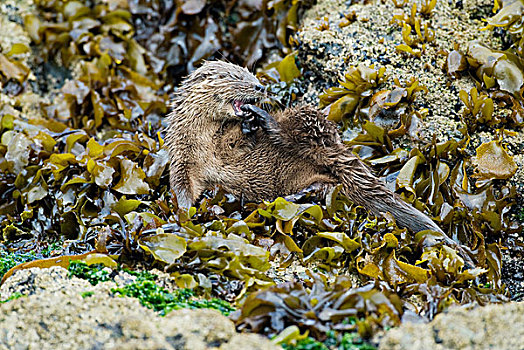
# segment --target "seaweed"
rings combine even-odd
[[[389,136],[393,138],[404,135],[406,133],[415,138],[417,137],[419,122],[427,112],[425,109],[416,109],[414,102],[419,93],[427,93],[427,88],[423,86],[414,78],[401,82],[398,78],[394,78],[393,90],[375,90],[387,81],[384,67],[376,68],[372,66],[368,68],[363,66],[349,68],[343,80],[339,81],[340,86],[328,88],[320,97],[320,108],[325,108],[328,112],[328,119],[343,123],[342,131],[355,126],[362,126],[369,121],[374,122],[368,126],[375,124],[387,130]]]
[[[494,7],[493,12],[499,10],[493,17],[486,19],[487,24],[485,28],[486,29],[502,28],[510,33],[513,38],[514,48],[520,57],[524,57],[523,53],[524,53],[523,27],[524,23],[523,19],[524,13],[524,3],[520,0],[508,0],[504,1],[500,0],[494,0]]]
[[[303,92],[303,88],[300,79],[303,75],[296,57],[297,53],[294,51],[287,55],[282,60],[278,60],[265,66],[256,73],[256,77],[264,84],[268,97],[261,103],[271,106],[281,106],[288,107],[292,105]]]
[[[420,58],[425,49],[425,44],[434,42],[435,36],[435,31],[430,27],[429,23],[423,23],[420,17],[417,17],[417,4],[413,3],[409,15],[405,14],[403,10],[395,11],[391,23],[396,24],[402,28],[402,38],[405,44],[400,44],[396,46],[396,50],[408,53],[418,58]],[[422,1],[420,12],[421,16],[428,17],[436,4],[436,0]],[[400,7],[398,3],[395,3],[396,7]],[[414,28],[414,35],[412,35],[412,31]]]
[[[420,13],[425,16],[430,16],[437,3],[437,0],[423,0],[421,3]]]
[[[414,138],[418,137],[418,126],[420,121],[427,112],[423,109],[415,109],[414,102],[418,93],[427,93],[428,91],[426,87],[419,84],[415,77],[402,83],[395,77],[395,84],[392,90],[383,90],[374,94],[369,101],[369,107],[361,110],[361,114],[365,116],[365,120],[369,120],[387,130],[390,137],[394,138],[407,133]]]
[[[520,58],[516,55],[508,51],[503,51],[493,50],[476,41],[471,41],[468,44],[465,56],[468,62],[469,68],[473,73],[479,83],[484,87],[493,91],[491,96],[495,99],[504,101],[512,107],[511,121],[512,125],[519,126],[524,123],[523,117],[524,113],[524,103],[521,91],[524,84],[524,67]]]
[[[497,140],[481,144],[477,149],[476,156],[471,159],[476,171],[475,176],[481,179],[486,179],[490,180],[497,179],[507,179],[514,175],[517,169],[517,166],[512,157],[508,155],[500,140]]]
[[[10,95],[15,96],[22,92],[23,88],[23,84],[29,76],[30,70],[25,64],[13,58],[10,58],[11,55],[8,53],[5,55],[0,53],[0,81]],[[13,48],[16,46],[13,44]],[[9,52],[13,52],[13,49]]]
[[[469,94],[464,90],[459,91],[459,96],[465,107],[463,114],[463,120],[468,129],[469,132],[474,132],[479,124],[486,124],[492,126],[501,122],[502,121],[493,116],[494,106],[493,101],[486,93],[478,93],[476,88],[471,88]]]
[[[225,58],[235,62],[245,62],[249,67],[261,58],[266,50],[277,48],[282,49],[286,54],[290,52],[289,45],[289,39],[298,26],[298,19],[305,8],[312,4],[308,1],[299,1],[283,0],[268,2],[261,2],[241,1],[233,2],[208,0],[196,2],[200,6],[186,6],[179,7],[173,4],[171,8],[158,11],[144,10],[140,13],[135,10],[138,19],[149,25],[142,27],[143,32],[139,34],[139,40],[148,51],[155,52],[156,61],[165,65],[158,68],[179,70],[185,66],[188,70],[200,60],[214,56],[218,58],[217,51],[221,52]],[[158,21],[159,14],[165,19],[163,24],[159,26]],[[158,1],[157,8],[161,6],[162,2]],[[175,48],[171,43],[176,40]]]
[[[325,31],[330,29],[330,25],[327,15],[320,20],[318,24],[315,28],[317,30],[321,31]]]
[[[57,130],[65,130],[63,123],[50,124],[51,130],[42,125],[37,130],[33,125],[14,117],[13,130],[5,130],[2,140],[5,145],[4,157],[1,161],[4,165],[5,204],[3,206],[4,224],[3,235],[11,240],[24,235],[33,235],[36,228],[41,232],[64,234],[73,239],[87,236],[94,227],[106,224],[119,223],[120,217],[135,209],[142,202],[135,200],[128,200],[125,196],[149,194],[150,186],[158,186],[167,163],[165,150],[161,149],[161,143],[145,135],[115,137],[102,144],[87,136],[85,132],[80,130],[63,137]],[[8,212],[12,215],[18,215],[22,218],[15,224],[6,225],[5,216]],[[91,219],[104,212],[96,221]],[[110,187],[113,192],[105,192]],[[48,214],[44,216],[44,209]]]
[[[479,124],[486,124],[491,127],[498,126],[518,127],[523,125],[524,103],[521,92],[524,85],[524,66],[520,57],[510,51],[494,50],[475,40],[469,42],[463,54],[455,44],[455,49],[448,53],[444,69],[451,78],[457,78],[469,72],[476,80],[478,88],[472,88],[469,93],[461,89],[459,96],[466,107],[463,113],[463,119],[470,132],[474,132]],[[508,106],[511,110],[511,114],[507,116],[493,115],[495,101],[502,106]],[[481,87],[488,92],[477,92]]]
[[[359,113],[355,113],[365,101],[365,98],[370,96],[373,89],[377,87],[384,82],[386,78],[384,67],[377,68],[373,65],[369,67],[360,65],[357,67],[350,67],[339,82],[340,87],[332,87],[326,90],[323,94],[319,96],[320,100],[320,109],[329,106],[328,119],[339,122],[346,116]]]
[[[307,330],[318,339],[324,339],[327,332],[331,330],[344,331],[358,331],[362,337],[368,337],[375,328],[400,324],[402,313],[402,302],[394,293],[387,289],[373,283],[357,288],[352,288],[351,282],[339,275],[336,282],[329,286],[319,279],[309,288],[298,282],[291,282],[277,286],[249,295],[242,309],[232,316],[237,325],[238,329],[265,333],[271,336],[283,331],[288,325],[296,325],[303,330]],[[357,322],[342,322],[355,318]]]
[[[447,52],[446,63],[444,67],[448,75],[454,78],[458,78],[460,75],[460,73],[468,68],[467,61],[465,55],[461,53],[458,49],[457,44],[455,49],[448,53]]]
[[[486,26],[483,30],[493,30],[497,28],[502,28],[510,35],[512,44],[509,48],[503,51],[491,49],[479,41],[472,41],[468,43],[465,54],[455,51],[451,57],[448,54],[448,71],[452,75],[456,75],[456,72],[463,71],[467,69],[472,72],[479,84],[490,91],[490,97],[509,106],[512,111],[511,120],[503,121],[507,126],[523,126],[524,104],[522,94],[522,89],[524,85],[524,67],[523,63],[524,51],[523,27],[524,3],[520,0],[513,0],[505,1],[495,0],[493,12],[497,12],[493,17],[486,19]],[[466,66],[462,57],[468,60]]]
[[[422,232],[413,236],[395,227],[393,223],[367,216],[361,209],[352,206],[335,192],[327,199],[325,208],[317,205],[287,203],[281,199],[257,213],[265,219],[263,223],[275,225],[278,234],[272,237],[277,242],[281,242],[279,248],[280,254],[301,254],[305,262],[316,262],[317,266],[329,271],[346,266],[358,274],[361,281],[369,281],[373,286],[365,287],[375,291],[380,286],[379,290],[397,291],[396,297],[404,301],[417,294],[426,301],[417,312],[431,318],[445,308],[450,302],[461,303],[467,300],[474,300],[480,303],[505,299],[500,277],[500,247],[495,243],[485,243],[482,232],[491,231],[490,236],[508,234],[517,228],[506,219],[507,209],[515,192],[508,191],[505,198],[497,198],[489,184],[484,186],[479,194],[468,190],[440,188],[451,172],[453,180],[463,184],[463,178],[444,164],[429,162],[428,169],[435,171],[433,181],[424,181],[424,174],[414,183],[410,180],[417,172],[412,170],[403,187],[408,193],[405,198],[414,201],[414,205],[422,209],[427,205],[417,198],[424,198],[429,208],[443,210],[437,215],[455,239],[466,240],[472,247],[471,251],[481,267],[466,267],[463,261],[454,250],[441,245],[431,232]],[[309,330],[318,338],[329,329],[344,329],[343,319],[322,319],[324,303],[320,303],[315,287],[307,288],[301,283],[295,282],[274,287],[248,295],[237,322],[248,329],[276,334],[289,325],[296,324],[302,331]],[[459,147],[450,143],[429,146],[425,151],[428,158],[434,153],[439,157],[456,152]],[[387,324],[378,325],[368,320],[354,325],[351,329],[368,335]],[[491,288],[487,289],[476,281],[484,277],[492,282]],[[347,284],[343,289],[347,294],[354,293],[356,289]],[[423,190],[433,193],[433,197],[427,198],[418,191]],[[445,204],[445,200],[454,196],[454,206]],[[407,170],[417,163],[407,162]],[[402,303],[399,313],[407,306]],[[418,171],[425,162],[421,159]],[[484,195],[485,201],[478,201]]]
[[[343,15],[344,17],[339,23],[339,27],[342,28],[348,26],[353,22],[357,20],[357,16],[355,11],[352,11]]]
[[[494,181],[508,178],[515,172],[515,164],[498,141],[480,145],[476,158],[471,158],[468,149],[470,137],[468,133],[481,124],[494,126],[512,121],[493,117],[494,100],[498,96],[479,93],[474,88],[468,93],[461,91],[460,96],[465,105],[463,120],[466,125],[462,130],[463,139],[438,142],[435,137],[430,144],[422,144],[409,150],[394,146],[393,139],[407,135],[416,138],[418,120],[427,112],[415,107],[416,94],[427,90],[414,79],[403,84],[396,80],[394,90],[374,91],[380,84],[365,86],[367,96],[358,98],[358,106],[353,109],[352,123],[347,123],[348,117],[340,118],[343,132],[356,125],[357,129],[345,140],[360,157],[374,167],[377,173],[392,182],[391,186],[407,201],[434,218],[450,237],[465,244],[477,263],[477,268],[467,267],[455,251],[438,244],[438,239],[427,232],[421,232],[413,237],[405,236],[391,226],[386,226],[392,232],[380,231],[372,233],[356,232],[342,236],[336,241],[343,249],[317,244],[324,247],[313,250],[307,246],[302,247],[303,254],[318,250],[316,258],[322,260],[322,268],[341,267],[335,263],[345,257],[358,272],[360,280],[383,281],[391,288],[399,293],[400,300],[406,300],[407,295],[417,295],[425,301],[418,313],[431,318],[452,303],[461,303],[469,299],[481,303],[506,300],[500,272],[501,248],[496,240],[522,230],[508,215],[516,200],[516,189],[511,185],[500,186]],[[471,67],[470,57],[457,51],[451,59],[448,54],[448,72],[453,76]],[[341,88],[332,88],[321,99],[321,108],[337,100],[336,92],[346,92]],[[498,168],[492,159],[495,153],[502,156]],[[489,288],[477,281],[490,280]],[[317,228],[317,235],[327,237]],[[311,238],[311,242],[320,242],[319,238]],[[422,245],[422,252],[416,250]],[[415,262],[414,256],[420,256]]]
[[[312,4],[307,1],[280,0],[272,2],[256,3],[245,1],[231,2],[214,0],[188,2],[181,4],[156,0],[149,2],[134,0],[129,3],[85,5],[77,1],[71,1],[66,4],[52,0],[37,0],[40,12],[45,12],[47,21],[32,15],[26,17],[25,22],[35,42],[47,41],[46,53],[50,55],[58,51],[66,63],[79,54],[88,55],[107,50],[111,56],[121,61],[129,60],[132,69],[142,73],[146,72],[162,74],[164,82],[168,80],[167,74],[173,73],[179,77],[187,73],[203,59],[218,57],[216,52],[221,52],[224,57],[236,62],[246,62],[249,66],[260,59],[265,50],[276,48],[289,50],[288,38],[297,28],[298,19],[305,8]],[[102,36],[92,38],[93,33],[101,32]],[[111,36],[103,35],[110,30]],[[101,43],[93,45],[91,41]]]
[[[402,8],[406,5],[408,4],[409,0],[393,0],[393,2],[396,8]]]

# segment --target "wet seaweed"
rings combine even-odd
[[[520,58],[516,55],[509,51],[503,51],[493,50],[476,41],[471,41],[468,44],[465,56],[467,60],[469,69],[482,87],[489,90],[492,98],[495,100],[500,101],[511,107],[512,110],[511,117],[508,121],[507,125],[512,126],[521,126],[524,122],[523,117],[524,113],[523,100],[521,91],[524,84],[524,67]]]
[[[396,10],[391,21],[395,25],[396,24],[402,28],[402,38],[404,43],[396,46],[396,50],[408,53],[418,58],[420,58],[425,49],[426,44],[434,42],[435,36],[435,31],[430,26],[429,22],[424,22],[423,18],[417,16],[417,3],[413,3],[408,15],[402,9]],[[422,2],[419,14],[424,17],[429,17],[436,4],[436,0],[430,0]],[[400,3],[394,2],[397,8],[402,7]]]
[[[233,316],[239,328],[274,335],[282,331],[289,325],[296,325],[302,329],[309,330],[317,339],[323,339],[330,330],[351,331],[359,330],[361,336],[365,337],[370,335],[376,327],[383,327],[387,325],[399,325],[402,312],[402,302],[395,294],[379,285],[370,284],[357,288],[352,288],[351,282],[341,276],[332,285],[328,286],[321,280],[317,280],[309,290],[302,283],[292,282],[274,287],[249,295],[243,308]]]
[[[512,36],[513,42],[513,49],[517,52],[520,57],[524,57],[523,55],[524,51],[523,28],[524,23],[523,19],[524,13],[524,3],[520,0],[509,0],[505,1],[499,0],[494,0],[494,5],[493,12],[497,13],[486,20],[487,24],[485,29],[503,28],[505,30]]]
[[[494,106],[493,101],[487,94],[483,93],[479,94],[476,88],[471,88],[469,93],[464,90],[459,91],[459,96],[465,107],[463,113],[463,119],[465,124],[468,128],[468,132],[474,132],[479,125],[480,124],[486,124],[492,126],[501,122],[502,121],[493,116]]]
[[[282,60],[278,60],[265,66],[257,72],[256,76],[265,86],[268,97],[262,103],[267,106],[273,106],[277,108],[275,109],[292,106],[296,102],[297,98],[304,93],[300,79],[302,76],[302,72],[300,68],[297,64],[296,52],[292,52],[284,57]]]
[[[0,53],[0,81],[6,93],[11,96],[19,95],[24,89],[24,84],[28,77],[31,70],[22,62],[13,57],[11,57],[21,53],[26,53],[25,49],[29,49],[23,44],[14,44],[9,52],[5,54]]]
[[[320,109],[329,106],[328,113],[328,119],[339,123],[343,118],[352,115],[358,115],[357,109],[366,101],[366,97],[370,96],[374,88],[378,87],[386,79],[384,67],[380,67],[359,65],[358,67],[350,67],[344,75],[339,81],[340,86],[328,88],[323,94],[319,96],[320,100]]]

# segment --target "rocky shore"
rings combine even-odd
[[[0,349],[220,349],[281,349],[264,336],[236,332],[233,322],[215,310],[176,310],[163,317],[141,305],[136,299],[114,295],[113,288],[133,282],[133,276],[122,274],[115,279],[93,286],[88,281],[68,276],[67,270],[59,267],[18,271],[0,287],[0,300],[13,299],[0,305]],[[459,91],[472,89],[476,84],[469,75],[450,80],[443,69],[446,59],[444,52],[450,52],[455,46],[464,47],[469,40],[477,39],[495,49],[502,49],[502,39],[492,31],[480,31],[485,24],[482,19],[491,16],[492,0],[439,1],[428,21],[435,32],[434,42],[427,45],[420,58],[395,50],[403,42],[401,30],[392,21],[393,14],[399,11],[391,1],[373,1],[369,3],[351,5],[349,1],[337,0],[320,1],[304,15],[298,37],[298,58],[302,68],[308,72],[307,92],[302,101],[316,103],[323,89],[336,85],[339,78],[350,66],[378,64],[386,67],[390,86],[395,77],[401,80],[417,78],[428,90],[417,99],[417,108],[427,109],[427,113],[420,128],[423,132],[418,139],[401,138],[395,142],[409,147],[430,140],[435,133],[440,141],[460,137],[460,116],[464,107],[459,98]],[[524,303],[511,302],[506,304],[469,308],[452,308],[449,312],[441,314],[428,324],[406,322],[401,326],[383,333],[373,340],[382,349],[520,349],[524,343]],[[1,46],[5,51],[15,39],[29,45],[29,36],[19,21],[13,20],[33,10],[33,0],[7,0],[0,5]],[[517,301],[524,297],[524,255],[520,250],[504,250],[503,280]],[[524,188],[524,131],[520,129],[506,135],[503,142],[519,168],[509,182],[517,187],[517,200],[522,204]],[[53,98],[51,88],[46,94],[36,90],[17,97],[16,101],[0,90],[0,105],[16,115],[31,115],[39,103]],[[486,130],[472,134],[467,150],[472,156],[480,144],[494,140],[496,136]],[[511,113],[508,108],[496,105],[494,113],[501,116]],[[292,279],[289,273],[281,272],[278,280]],[[24,60],[28,65],[35,64],[28,52]],[[523,237],[516,235],[511,238],[522,245]],[[350,17],[348,25],[339,25]],[[320,22],[326,23],[320,30]]]

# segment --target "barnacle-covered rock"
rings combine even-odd
[[[431,323],[425,324],[408,322],[399,327],[387,332],[380,342],[379,349],[390,350],[411,350],[424,349],[447,350],[462,349],[466,350],[495,348],[506,349],[518,348],[524,340],[524,334],[521,329],[524,325],[524,319],[522,315],[524,311],[524,303],[510,303],[502,305],[491,305],[469,309],[452,309],[447,313],[438,315]]]
[[[246,335],[237,333],[232,322],[216,310],[206,309],[191,310],[187,309],[174,310],[164,317],[141,305],[137,299],[119,296],[110,290],[116,286],[114,282],[104,282],[93,286],[88,281],[75,278],[69,279],[67,270],[59,267],[48,269],[35,269],[19,271],[2,286],[2,296],[9,296],[8,291],[22,293],[18,298],[2,304],[1,308],[0,325],[2,335],[0,345],[9,348],[21,348],[36,347],[40,349],[53,349],[59,347],[69,347],[77,349],[91,349],[95,347],[105,347],[161,349],[234,349],[238,343],[253,349],[279,349],[267,339],[258,335]]]

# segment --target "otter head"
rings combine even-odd
[[[265,95],[265,90],[256,77],[245,68],[239,66],[231,63],[220,61],[206,61],[203,65],[189,75],[182,84],[181,89],[184,93],[184,97],[186,101],[190,102],[192,106],[200,106],[202,112],[212,113],[216,118],[231,117],[242,117],[243,115],[241,108],[244,104],[252,104],[261,100]]]

